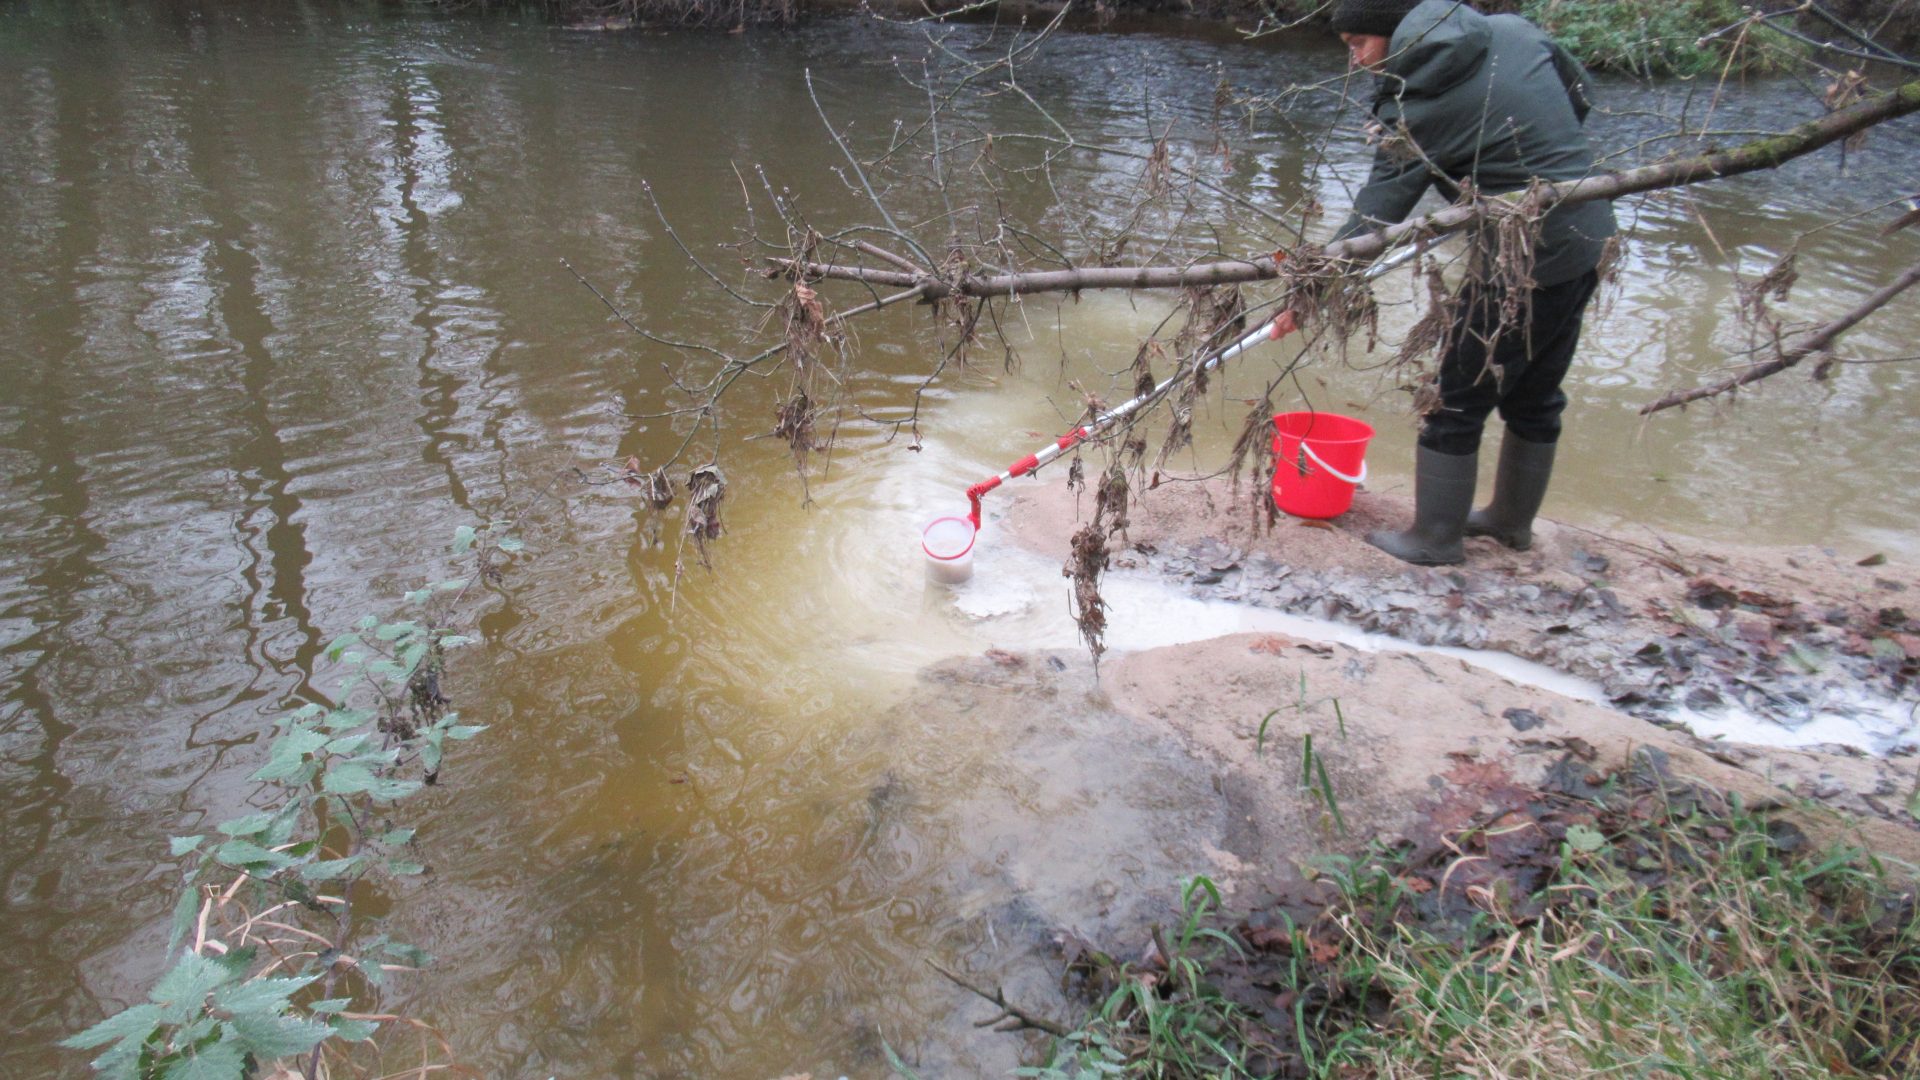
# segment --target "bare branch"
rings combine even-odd
[[[853,245],[858,250],[892,264],[911,274],[920,275],[931,274],[930,270],[915,263],[904,257],[888,251],[866,241],[855,241]]]
[[[1799,32],[1786,25],[1786,16],[1792,13],[1762,14],[1757,16],[1774,32],[1805,45],[1855,60],[1871,63],[1882,63],[1920,72],[1920,63],[1889,50],[1828,15],[1823,11],[1819,11],[1851,36],[1869,46],[1870,51],[1864,51],[1821,40]]]
[[[927,265],[934,262],[931,256],[902,232],[869,180],[865,171],[838,131],[834,128],[817,96],[810,69],[802,74],[811,100],[830,136],[846,158],[873,205],[890,228],[914,249],[914,253]]]
[[[1043,1031],[1064,1039],[1072,1034],[1070,1029],[1008,1001],[1000,987],[989,992],[931,959],[925,961],[938,972],[958,986],[984,999],[1001,1010],[999,1015],[976,1026],[996,1025],[1007,1020],[1016,1021],[1018,1026],[1010,1029],[1031,1028]]]
[[[568,259],[562,258],[561,263],[577,280],[597,297],[621,323],[643,338],[672,348],[707,353],[726,361],[732,362],[734,358],[722,351],[702,344],[678,341],[653,333],[637,325],[596,286],[573,266]]]
[[[1017,295],[1040,292],[1115,289],[1183,288],[1273,279],[1279,276],[1278,264],[1270,260],[1237,260],[1196,264],[1188,267],[1100,267],[968,277],[957,283],[930,281],[900,272],[810,262],[796,265],[808,276],[842,280],[854,280],[893,288],[925,284],[929,298],[938,299],[957,294],[977,298]],[[779,266],[791,270],[797,266],[788,260],[773,260]]]
[[[1541,185],[1527,191],[1452,206],[1424,217],[1324,247],[1323,256],[1332,259],[1369,260],[1404,241],[1456,232],[1489,215],[1496,203],[1513,209],[1530,200],[1533,211],[1689,185],[1774,168],[1891,119],[1920,111],[1920,79],[1776,135],[1751,141],[1735,148],[1584,179]],[[1186,267],[1095,268],[966,278],[955,284],[934,282],[925,293],[932,300],[955,294],[977,297],[1088,289],[1185,287],[1271,280],[1280,276],[1279,266],[1271,260],[1242,260],[1197,263]],[[809,275],[901,287],[920,283],[907,274],[809,262],[804,268]]]
[[[1920,265],[1914,265],[1893,282],[1874,293],[1858,306],[1840,317],[1813,330],[1803,339],[1771,360],[1753,365],[1736,375],[1709,386],[1671,393],[1642,408],[1641,414],[1646,415],[1727,393],[1797,365],[1809,357],[1825,353],[1838,337],[1920,281]]]

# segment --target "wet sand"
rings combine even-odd
[[[1920,602],[1920,573],[1902,564],[1817,548],[1735,548],[1652,534],[1619,537],[1541,520],[1533,550],[1518,554],[1485,539],[1470,540],[1461,567],[1411,568],[1364,543],[1366,530],[1403,521],[1412,510],[1405,496],[1360,492],[1351,512],[1328,524],[1268,518],[1245,494],[1219,481],[1165,483],[1135,497],[1127,533],[1112,540],[1114,572],[1161,576],[1199,597],[1308,614],[1406,639],[1408,651],[1368,651],[1287,634],[1251,633],[1106,656],[1093,694],[1143,729],[1173,733],[1218,776],[1214,786],[1236,823],[1214,839],[1213,869],[1230,877],[1250,866],[1272,871],[1320,850],[1470,819],[1460,791],[1495,771],[1523,783],[1612,772],[1641,746],[1664,753],[1675,774],[1753,798],[1804,802],[1812,827],[1830,836],[1853,832],[1876,850],[1905,859],[1920,856],[1920,831],[1903,807],[1916,782],[1914,683],[1920,656],[1920,626],[1906,608]],[[1017,490],[1001,517],[1004,541],[1064,559],[1069,536],[1092,506],[1057,483]],[[1599,691],[1587,700],[1509,678],[1418,645],[1464,646],[1508,653],[1578,678]],[[1306,738],[1326,770],[1341,822],[1301,775]],[[1697,736],[1681,724],[1689,720],[1722,737]]]

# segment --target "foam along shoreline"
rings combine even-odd
[[[1364,544],[1362,533],[1411,511],[1405,498],[1362,492],[1349,515],[1311,528],[1284,517],[1267,529],[1223,483],[1168,484],[1139,496],[1100,588],[1109,606],[1106,642],[1110,650],[1137,651],[1254,630],[1374,652],[1439,653],[1507,680],[1668,726],[1683,725],[1704,739],[1778,748],[1826,747],[1879,756],[1900,755],[1920,744],[1920,703],[1912,691],[1920,666],[1920,623],[1901,606],[1920,604],[1920,573],[1894,562],[1867,566],[1820,549],[1740,548],[1670,537],[1649,546],[1543,520],[1532,552],[1515,553],[1486,540],[1469,541],[1469,560],[1461,567],[1412,568]],[[1028,487],[1002,506],[975,580],[954,593],[955,612],[986,624],[1007,647],[1080,648],[1059,569],[1075,522],[1073,498],[1060,483]]]
[[[1447,656],[1514,684],[1545,690],[1569,699],[1603,707],[1613,707],[1600,683],[1495,649],[1429,645],[1327,619],[1241,602],[1195,596],[1174,579],[1138,570],[1114,570],[1104,579],[1102,591],[1109,605],[1107,648],[1117,653],[1138,652],[1243,633],[1281,634],[1301,642],[1344,645],[1366,653],[1395,652]],[[1698,709],[1682,705],[1659,711],[1662,719],[1682,725],[1701,737],[1778,748],[1839,746],[1879,756],[1911,750],[1920,734],[1919,703],[1901,703],[1859,691],[1802,708],[1803,722],[1791,726],[1733,704]],[[1057,564],[1031,551],[1005,547],[980,554],[981,572],[969,581],[951,586],[953,610],[974,624],[974,632],[991,638],[997,647],[1018,651],[1067,650],[1081,647]]]

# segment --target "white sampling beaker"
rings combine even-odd
[[[943,584],[956,584],[968,580],[972,573],[973,550],[977,531],[972,521],[966,517],[953,516],[935,519],[923,530],[922,543],[928,579]]]

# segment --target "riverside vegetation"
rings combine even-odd
[[[405,880],[425,873],[413,827],[402,822],[400,806],[438,779],[447,744],[476,737],[485,726],[462,723],[443,690],[446,652],[473,641],[446,628],[453,611],[474,585],[500,579],[500,558],[523,547],[498,523],[457,529],[452,550],[472,562],[471,573],[411,590],[403,599],[422,615],[388,622],[369,614],[325,647],[324,657],[346,671],[334,703],[308,702],[277,720],[264,763],[250,778],[262,785],[255,812],[219,823],[211,834],[172,837],[169,853],[186,864],[166,949],[177,958],[142,1001],[63,1041],[70,1048],[100,1052],[92,1064],[99,1075],[137,1080],[232,1080],[263,1075],[306,1078],[353,1073],[354,1054],[378,1061],[375,1037],[382,1025],[419,1034],[428,1060],[451,1054],[427,1024],[380,1010],[381,995],[394,973],[417,971],[432,961],[423,950],[378,932],[378,911]],[[425,1075],[446,1066],[425,1064],[387,1076]]]
[[[1145,960],[1132,963],[1064,934],[1066,977],[1097,1004],[1092,1016],[1018,1076],[1055,1080],[1102,1076],[1177,1078],[1647,1075],[1714,1077],[1896,1077],[1920,1074],[1920,922],[1916,918],[1912,871],[1845,845],[1819,845],[1777,811],[1674,780],[1655,750],[1618,776],[1574,778],[1561,790],[1524,790],[1491,773],[1483,789],[1495,809],[1463,831],[1313,861],[1305,890],[1243,920],[1224,920],[1218,889],[1203,876],[1182,884],[1180,920],[1171,935],[1156,929]],[[917,1073],[895,1056],[895,1071],[910,1079]]]

